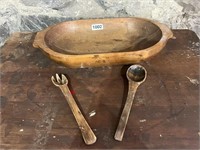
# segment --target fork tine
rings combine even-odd
[[[56,80],[55,79],[53,75],[51,78],[52,83],[57,86]]]
[[[62,82],[62,81],[58,74],[56,74],[56,79],[59,84],[63,83]]]
[[[55,79],[53,75],[51,78],[52,82],[55,82]]]
[[[62,83],[65,84],[69,81],[68,80],[67,77],[63,74],[61,74],[62,79]]]

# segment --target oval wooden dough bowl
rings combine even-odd
[[[167,26],[156,21],[146,19],[138,18],[108,18],[104,19],[98,19],[80,20],[68,21],[57,24],[49,27],[37,33],[33,43],[34,48],[39,48],[51,59],[68,67],[73,68],[95,67],[102,66],[108,66],[120,64],[128,64],[137,63],[153,56],[160,52],[164,47],[169,39],[173,37],[173,33]]]

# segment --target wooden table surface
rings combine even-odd
[[[199,129],[199,55],[199,40],[195,33],[189,30],[173,30],[176,40],[170,40],[164,50],[158,55],[147,61],[140,63],[147,69],[148,73],[147,79],[138,89],[124,136],[123,141],[119,142],[114,140],[114,135],[126,97],[127,91],[127,81],[125,75],[126,70],[128,66],[118,66],[94,68],[76,69],[72,69],[66,68],[49,60],[39,49],[33,49],[32,44],[35,34],[33,33],[15,33],[0,50],[1,62],[0,66],[1,80],[1,120],[0,124],[1,130],[1,148],[20,149],[107,149],[198,149],[200,132]],[[67,75],[70,81],[70,89],[89,124],[98,138],[95,144],[88,146],[83,142],[78,126],[66,101],[60,90],[52,84],[50,77],[56,73],[62,73]],[[93,116],[89,116],[92,111],[97,113]]]

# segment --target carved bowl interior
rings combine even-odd
[[[160,40],[162,36],[162,32],[158,26],[149,21],[133,18],[135,19],[102,19],[101,21],[87,20],[71,21],[62,23],[57,25],[53,27],[46,33],[45,38],[45,42],[48,46],[50,48],[60,53],[71,54],[77,54],[104,53],[113,52],[130,51],[141,50],[152,46]],[[103,25],[103,28],[99,30],[93,30],[92,25],[99,25],[97,24]]]

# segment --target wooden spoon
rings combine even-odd
[[[139,85],[143,83],[145,80],[147,76],[147,72],[145,68],[143,66],[139,65],[133,65],[129,67],[126,73],[127,78],[129,82],[129,86],[127,99],[121,115],[121,117],[116,131],[114,136],[115,140],[122,141],[124,133],[128,120],[132,105],[133,100],[135,96],[136,91]]]

